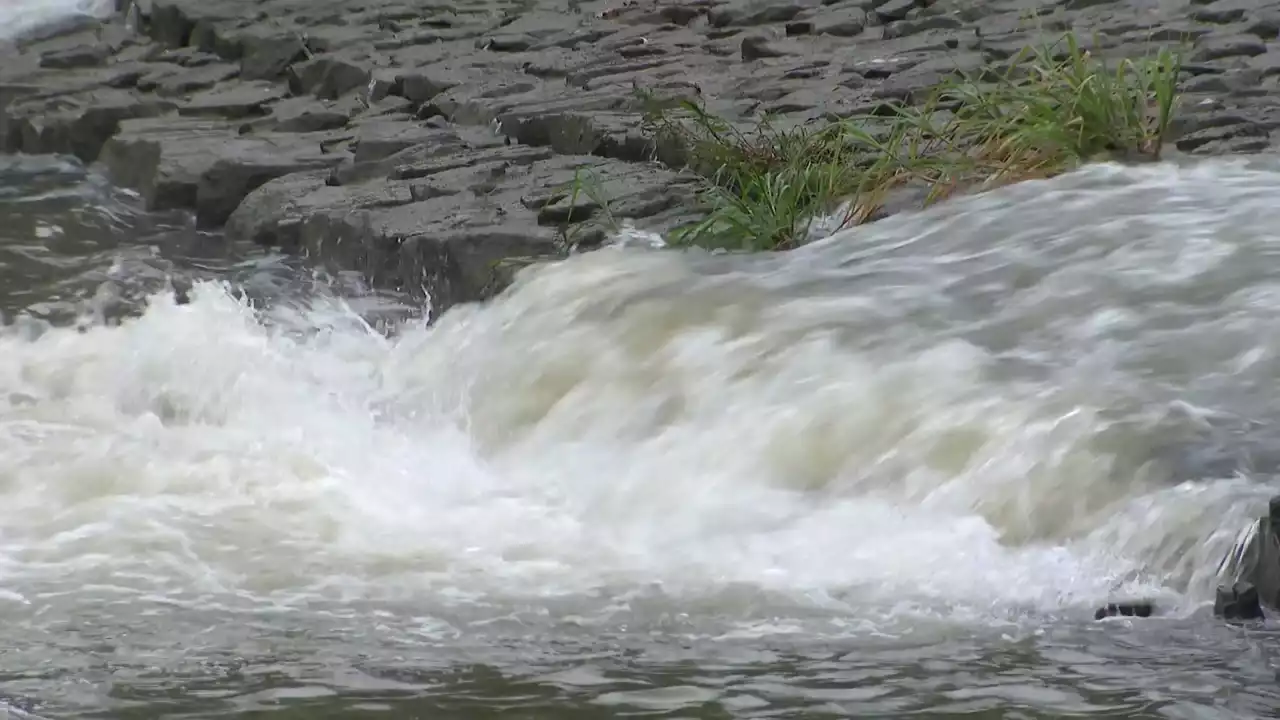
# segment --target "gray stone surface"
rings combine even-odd
[[[787,122],[806,122],[866,111],[889,99],[909,101],[948,73],[1000,63],[1023,47],[1073,26],[1096,54],[1131,57],[1185,37],[1192,45],[1173,144],[1187,153],[1254,152],[1270,148],[1280,120],[1280,0],[361,0],[147,0],[113,21],[67,21],[29,34],[0,55],[0,149],[12,152],[63,152],[102,162],[116,181],[137,188],[153,208],[189,208],[206,228],[225,224],[228,235],[274,244],[405,287],[431,286],[441,304],[478,297],[492,285],[492,265],[508,256],[560,253],[567,238],[589,245],[622,216],[659,230],[691,216],[693,193],[688,177],[650,161],[660,153],[641,132],[639,89],[667,97],[697,97],[731,119],[771,111]],[[586,165],[612,199],[607,208],[564,191]]]

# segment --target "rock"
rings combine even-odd
[[[1216,590],[1213,612],[1215,616],[1230,621],[1260,620],[1265,618],[1257,588],[1247,582],[1238,582],[1228,586],[1219,586]]]
[[[733,25],[756,25],[788,22],[796,17],[808,6],[817,4],[788,0],[738,0],[712,11],[708,16],[712,27],[725,27]]]
[[[140,190],[149,209],[191,208],[196,211],[198,223],[203,227],[215,227],[222,224],[246,195],[271,179],[299,171],[333,167],[348,157],[346,153],[325,151],[321,136],[285,133],[256,136],[229,136],[227,124],[214,120],[176,120],[167,118],[124,122],[119,133],[106,144],[102,159],[113,182]]]
[[[751,61],[766,58],[783,57],[794,53],[779,45],[771,42],[760,36],[750,35],[742,39],[740,48],[741,56],[744,61]]]
[[[294,79],[291,84],[295,92],[313,94],[320,99],[335,99],[355,89],[364,89],[369,85],[371,78],[371,71],[362,65],[341,57],[322,56],[294,67]]]
[[[1211,35],[1202,39],[1197,45],[1197,49],[1191,59],[1202,62],[1240,56],[1249,57],[1263,54],[1267,52],[1266,43],[1254,36],[1245,35],[1220,37],[1216,35]]]
[[[14,150],[31,154],[48,153],[72,154],[86,162],[95,160],[104,144],[117,130],[123,120],[158,116],[173,109],[173,103],[157,99],[141,97],[132,91],[106,89],[86,93],[40,98],[16,102],[5,109],[7,142]]]
[[[306,58],[308,51],[301,38],[295,33],[269,33],[246,33],[240,37],[242,51],[239,63],[240,77],[245,80],[273,80],[281,77],[292,64]]]
[[[1124,616],[1129,617],[1149,617],[1153,614],[1155,607],[1153,602],[1144,600],[1115,603],[1109,603],[1095,612],[1095,620],[1101,620],[1108,617]]]
[[[819,11],[812,16],[813,32],[817,34],[825,34],[840,37],[853,37],[862,33],[866,26],[868,18],[866,12],[858,7],[830,7]]]
[[[303,98],[292,98],[283,100],[274,106],[270,119],[270,128],[278,132],[317,132],[342,128],[349,122],[351,113],[338,108],[335,104]]]
[[[415,103],[423,103],[432,99],[441,93],[458,86],[462,80],[443,69],[437,71],[430,68],[422,68],[417,70],[403,73],[397,76],[396,82],[401,89],[401,94],[406,98]]]
[[[330,168],[341,162],[342,156],[325,153],[318,147],[311,152],[297,147],[284,152],[273,143],[269,151],[264,146],[242,145],[223,148],[218,159],[199,176],[196,199],[197,225],[210,228],[222,226],[240,203],[248,194],[270,180],[296,172],[320,168]]]
[[[456,6],[398,0],[137,0],[130,27],[119,17],[30,36],[0,52],[0,150],[71,153],[101,160],[118,182],[140,189],[149,207],[194,209],[203,228],[227,221],[229,235],[284,246],[411,287],[427,276],[455,300],[483,294],[483,264],[506,253],[555,254],[573,234],[574,243],[599,241],[620,216],[664,228],[694,216],[695,185],[651,160],[681,165],[685,153],[676,141],[658,141],[644,130],[645,98],[698,100],[746,127],[757,113],[772,113],[782,126],[873,111],[922,98],[932,84],[959,70],[976,74],[1002,66],[1026,45],[1058,41],[1058,27],[1074,27],[1086,50],[1112,58],[1145,54],[1158,45],[1195,40],[1194,55],[1184,64],[1186,97],[1168,140],[1190,154],[1232,153],[1269,147],[1280,120],[1280,104],[1273,101],[1280,64],[1268,44],[1280,35],[1280,15],[1270,2],[1153,2],[1146,0],[1047,0],[967,3],[956,0],[647,0],[566,6],[554,0]],[[580,164],[596,173],[609,202],[561,193]]]
[[[90,67],[102,65],[111,52],[110,48],[102,44],[94,44],[86,46],[48,52],[42,55],[40,61],[40,66],[44,68],[57,69],[69,69]]]
[[[288,88],[263,81],[250,81],[241,83],[223,84],[212,89],[197,94],[179,107],[179,113],[186,116],[215,116],[230,119],[239,119],[265,115],[269,104],[288,96]]]
[[[234,64],[214,63],[188,68],[174,68],[166,67],[158,69],[139,79],[137,85],[140,90],[152,92],[165,97],[182,97],[194,92],[206,90],[222,82],[236,77],[240,71]]]
[[[917,7],[917,0],[888,0],[876,6],[875,11],[876,15],[884,22],[897,21],[906,19],[909,12]]]
[[[440,154],[414,161],[402,154],[421,151],[422,145],[403,150],[394,177],[375,177],[337,186],[319,172],[288,175],[272,180],[248,195],[226,223],[229,237],[284,247],[342,267],[360,266],[379,283],[411,288],[428,285],[434,299],[444,304],[480,298],[494,280],[494,265],[511,256],[546,256],[562,252],[563,224],[578,224],[590,219],[617,222],[625,218],[665,217],[667,223],[692,218],[693,193],[667,170],[600,158],[556,156],[546,149],[503,146],[473,149],[460,156],[448,150],[462,138],[437,137]],[[594,183],[592,190],[573,199],[571,189],[579,172],[587,172]]]

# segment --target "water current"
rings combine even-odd
[[[28,33],[28,32],[79,17],[102,17],[113,11],[116,5],[116,0],[0,0],[0,41]]]
[[[304,718],[948,717],[1260,718],[1280,712],[1275,626],[1227,627],[1208,616],[1216,562],[1280,484],[1280,231],[1275,222],[1280,160],[1259,158],[1125,168],[1104,165],[899,216],[780,255],[737,256],[618,246],[530,270],[494,302],[453,308],[428,325],[422,306],[193,229],[185,215],[146,215],[135,198],[64,159],[0,158],[0,701],[47,718],[255,717],[268,710]],[[1093,622],[1093,607],[1113,597],[1155,597],[1158,617]]]

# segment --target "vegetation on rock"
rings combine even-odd
[[[815,223],[823,222],[827,232],[872,220],[893,192],[915,188],[927,204],[958,192],[979,191],[1021,180],[1050,177],[1092,160],[1158,160],[1177,102],[1177,85],[1181,68],[1180,53],[1166,49],[1141,59],[1109,63],[1085,50],[1074,35],[1067,34],[1057,43],[1020,52],[1001,67],[976,74],[957,73],[931,89],[921,103],[886,105],[869,114],[781,130],[767,116],[745,131],[692,101],[650,102],[646,121],[657,142],[680,149],[685,165],[703,179],[705,218],[674,233],[676,243],[737,250],[780,250],[800,246],[815,236]]]

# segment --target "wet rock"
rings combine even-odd
[[[1271,100],[1280,66],[1268,44],[1280,34],[1274,3],[1065,0],[1003,3],[918,0],[653,0],[586,4],[569,10],[553,0],[457,7],[396,0],[155,0],[142,3],[135,17],[145,37],[113,19],[17,45],[0,70],[0,148],[34,152],[73,151],[87,159],[99,154],[119,181],[141,189],[151,206],[194,209],[207,228],[227,217],[236,234],[285,245],[410,284],[419,273],[442,278],[452,297],[472,297],[481,285],[477,261],[511,251],[549,253],[548,236],[603,237],[619,216],[664,226],[691,217],[693,186],[649,161],[682,162],[680,147],[656,141],[642,129],[643,95],[697,100],[748,125],[752,114],[769,111],[787,124],[873,111],[922,98],[929,86],[955,72],[999,67],[1027,45],[1058,41],[1061,28],[1073,27],[1089,52],[1131,57],[1188,37],[1197,45],[1185,66],[1187,95],[1169,142],[1196,154],[1246,151],[1270,145],[1280,114]],[[611,199],[569,198],[556,189],[571,181],[576,163],[594,168]],[[1025,11],[1055,11],[1033,23]]]
[[[7,141],[12,150],[31,154],[50,153],[72,154],[86,162],[91,162],[97,157],[103,145],[117,130],[123,120],[161,115],[173,109],[174,104],[160,99],[142,97],[130,91],[106,89],[82,94],[65,95],[14,103],[4,110]]]
[[[1150,601],[1128,601],[1130,602],[1109,603],[1095,611],[1095,620],[1101,620],[1108,617],[1150,617],[1154,612],[1154,603]]]
[[[1216,589],[1213,612],[1215,616],[1230,621],[1240,621],[1265,619],[1265,615],[1261,605],[1259,593],[1256,587],[1247,582],[1238,582],[1228,586],[1220,586]]]
[[[341,162],[343,156],[327,153],[318,147],[308,148],[305,144],[283,145],[269,138],[263,138],[264,142],[245,142],[224,145],[219,151],[219,157],[200,174],[197,184],[195,208],[198,226],[217,227],[223,225],[244,198],[251,192],[272,179],[306,170],[330,168]]]

